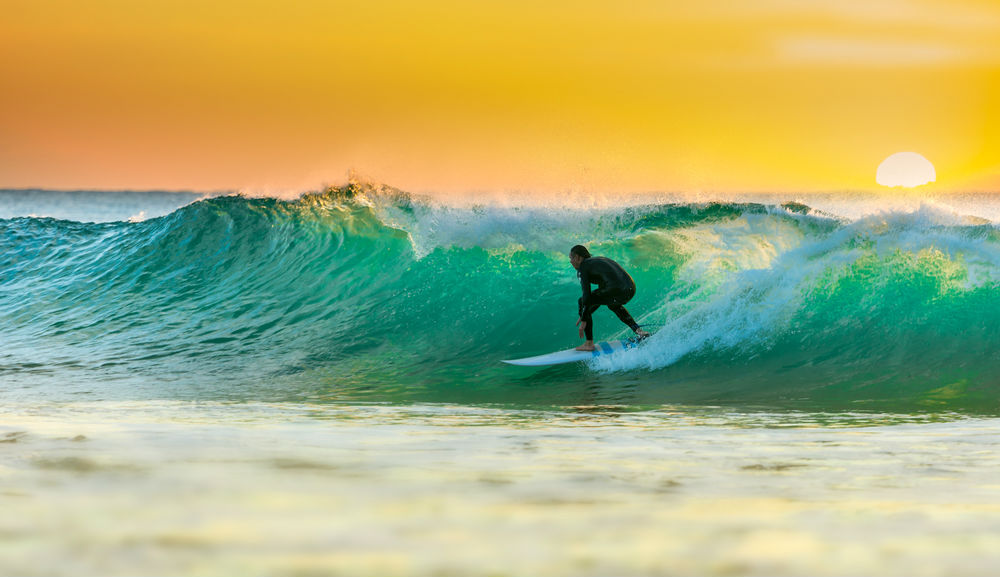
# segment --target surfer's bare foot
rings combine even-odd
[[[586,341],[585,343],[575,348],[575,350],[580,351],[593,351],[597,349],[592,341]]]
[[[641,340],[649,337],[650,333],[646,331],[640,329],[636,331],[636,333],[637,337]]]

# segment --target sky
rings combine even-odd
[[[0,188],[251,190],[309,190],[346,181],[350,172],[412,192],[524,191],[550,194],[583,189],[611,191],[827,191],[880,189],[874,178],[880,161],[897,151],[915,151],[932,161],[938,176],[933,190],[1000,190],[1000,4],[993,0],[706,0],[692,1],[338,0],[0,0]]]

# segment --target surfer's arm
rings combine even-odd
[[[580,302],[581,308],[589,304],[591,293],[590,284],[591,286],[589,271],[581,270],[579,274],[579,277],[581,281],[582,297]]]

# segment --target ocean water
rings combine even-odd
[[[987,193],[932,198],[849,194],[788,196],[759,194],[708,199],[654,194],[623,204],[600,198],[569,203],[442,201],[376,185],[353,184],[288,199],[137,192],[0,191],[0,571],[20,575],[994,575],[1000,567],[1000,460],[997,455],[1000,399],[1000,203]],[[578,283],[565,254],[577,242],[624,264],[639,286],[628,310],[655,334],[635,350],[586,363],[529,370],[498,362],[574,346]],[[604,308],[594,315],[597,338],[621,337],[627,330]]]

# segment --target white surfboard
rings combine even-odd
[[[503,360],[502,362],[514,365],[525,366],[544,366],[562,364],[583,361],[633,348],[639,343],[634,340],[617,340],[595,343],[596,351],[581,351],[570,349],[532,357],[510,360]]]

